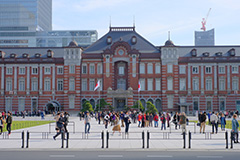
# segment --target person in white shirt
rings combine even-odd
[[[218,118],[216,114],[215,115],[213,111],[212,114],[210,117],[210,121],[212,125],[212,134],[214,134],[214,128],[215,126],[215,131],[217,135],[218,129]]]

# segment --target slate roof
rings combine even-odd
[[[102,37],[86,49],[86,50],[82,52],[86,54],[89,53],[102,53],[103,51],[104,50],[111,47],[111,45],[120,40],[127,42],[131,47],[137,50],[141,53],[158,53],[160,52],[159,49],[152,44],[140,35],[135,31],[135,27],[110,27],[110,28],[109,32]],[[134,35],[137,39],[137,43],[136,44],[132,44],[131,40]],[[112,42],[111,44],[107,44],[107,37],[111,37],[112,38]]]

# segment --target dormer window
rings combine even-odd
[[[133,43],[131,44],[136,44],[137,43],[137,39],[136,36],[133,36],[131,42]]]
[[[16,54],[15,53],[11,53],[10,56],[10,58],[16,58]]]
[[[47,52],[47,56],[48,58],[52,58],[53,57],[53,53],[52,50],[48,50]]]
[[[219,52],[215,53],[216,56],[221,57],[222,56],[222,52]]]
[[[28,58],[30,56],[26,53],[25,53],[21,56],[24,58]]]
[[[111,44],[112,43],[112,39],[109,35],[107,38],[107,44]]]
[[[194,57],[198,56],[197,55],[197,50],[195,49],[194,48],[191,52],[191,56]]]
[[[209,57],[209,52],[204,52],[202,55],[205,57]]]
[[[36,53],[35,56],[35,58],[40,58],[41,56],[41,54],[40,53]]]
[[[229,55],[231,56],[235,56],[235,49],[233,47],[230,51],[229,49]]]

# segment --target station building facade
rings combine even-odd
[[[79,47],[77,43],[73,41],[66,47],[0,48],[0,110],[22,111],[23,110],[33,111],[40,110],[49,110],[50,106],[55,108],[56,110],[79,111],[84,101],[88,100],[95,107],[100,99],[103,98],[117,110],[122,110],[126,106],[132,106],[137,100],[141,100],[142,104],[146,107],[146,102],[150,101],[156,106],[159,111],[184,111],[189,114],[193,114],[197,111],[212,111],[233,110],[240,109],[239,75],[240,57],[240,46],[176,46],[171,40],[167,40],[163,46],[154,46],[148,41],[135,31],[135,27],[110,27],[109,32],[102,37],[86,49]],[[100,88],[96,91],[93,90],[98,80],[100,80]],[[138,93],[138,85],[139,81],[141,85],[141,89]]]

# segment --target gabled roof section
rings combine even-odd
[[[122,41],[126,42],[130,45],[132,49],[136,49],[137,50],[141,53],[158,53],[160,52],[159,49],[152,44],[140,35],[135,31],[135,27],[110,27],[110,28],[109,32],[102,37],[90,46],[85,50],[82,52],[86,54],[89,53],[101,53],[108,48],[110,48],[112,44],[116,43],[114,42]],[[111,43],[108,43],[106,39],[110,37],[111,39]],[[136,38],[136,42],[133,43],[132,38],[134,37]]]

